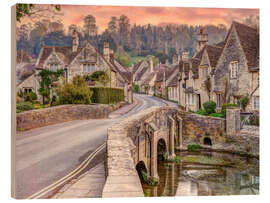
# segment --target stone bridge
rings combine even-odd
[[[202,145],[210,145],[226,141],[225,136],[226,132],[225,125],[230,127],[230,134],[237,133],[238,125],[240,130],[240,122],[235,122],[238,110],[227,111],[232,122],[226,124],[226,119],[202,116],[183,111],[176,107],[153,107],[143,112],[128,118],[108,129],[107,146],[106,173],[106,183],[103,190],[103,197],[131,197],[144,196],[137,170],[144,170],[147,175],[155,180],[159,179],[157,171],[158,154],[166,154],[169,160],[175,157],[175,149],[179,148],[189,143],[196,143]]]

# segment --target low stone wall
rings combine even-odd
[[[109,113],[116,109],[121,105],[118,105],[113,107],[108,105],[103,104],[87,105],[79,105],[64,105],[47,108],[28,111],[17,113],[16,118],[16,122],[17,124],[16,129],[22,131],[45,126],[60,123],[74,120],[95,119],[108,118]]]
[[[226,121],[225,119],[207,116],[204,116],[192,113],[186,112],[185,112],[181,115],[183,115],[183,143],[185,144],[196,143],[202,145],[203,143],[204,138],[208,137],[212,140],[212,144],[224,142],[226,141],[225,132],[226,134]]]

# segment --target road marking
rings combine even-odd
[[[32,195],[25,199],[37,199],[52,191],[58,187],[59,187],[69,181],[75,176],[79,174],[81,171],[85,169],[96,155],[102,150],[103,150],[106,145],[106,142],[103,143],[103,144],[99,146],[96,150],[89,155],[87,159],[82,162],[79,166],[67,175],[62,178],[56,182],[39,191]]]

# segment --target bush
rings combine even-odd
[[[208,115],[212,117],[225,118],[223,114],[221,113],[213,113],[211,114]]]
[[[137,85],[134,85],[134,91],[137,93],[141,92],[140,91],[139,85],[135,84]]]
[[[83,77],[81,76],[75,76],[73,79],[72,83],[65,83],[65,84],[58,87],[57,89],[58,99],[58,103],[61,104],[90,104],[91,102],[91,97],[93,93],[88,87]]]
[[[37,100],[37,97],[36,93],[32,92],[28,92],[30,93],[27,93],[25,97],[25,101],[33,102],[33,101]]]
[[[242,96],[239,101],[243,110],[245,111],[246,108],[248,104],[249,100],[249,96],[247,95],[243,96]]]
[[[198,144],[190,144],[188,145],[187,146],[187,150],[191,152],[195,152],[196,151],[200,148],[202,147]]]
[[[16,111],[17,113],[23,111],[31,110],[34,109],[33,104],[30,102],[20,102],[16,104]]]
[[[209,114],[215,113],[216,105],[217,104],[213,101],[209,101],[204,103],[203,102],[203,106],[204,108],[208,115]]]
[[[222,106],[221,114],[225,117],[224,118],[226,117],[226,109],[230,107],[237,107],[237,104],[229,103],[224,103]]]
[[[203,115],[208,115],[208,113],[203,109],[199,109],[196,113],[195,111],[196,114]]]
[[[116,88],[100,87],[92,87],[90,88],[93,93],[92,98],[92,102],[95,103],[99,103],[106,104],[122,102],[124,101],[124,91],[121,89]]]

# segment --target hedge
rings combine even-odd
[[[124,101],[124,91],[125,90],[116,88],[100,87],[90,87],[90,88],[93,92],[91,99],[93,103],[99,103],[103,104],[116,103],[123,101]]]

